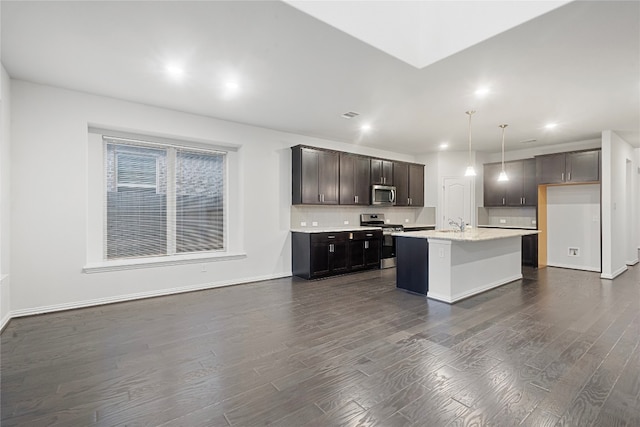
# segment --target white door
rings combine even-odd
[[[443,178],[443,213],[440,228],[449,228],[449,219],[459,222],[462,217],[465,223],[472,224],[472,213],[471,208],[472,204],[471,195],[471,179],[461,177],[457,178]]]

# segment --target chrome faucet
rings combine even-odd
[[[459,223],[449,218],[449,225],[452,226],[456,227],[460,232],[464,232],[466,227],[466,225],[462,217],[459,217],[460,221]]]

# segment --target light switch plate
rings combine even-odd
[[[303,221],[299,224],[303,227],[306,227],[307,225],[308,224],[304,221]]]
[[[314,227],[318,226],[318,222],[314,221],[312,222],[312,226],[314,226]]]
[[[503,218],[499,219],[500,224],[506,224],[507,222],[507,220],[505,219],[501,219]]]
[[[348,220],[344,220],[343,223],[344,225],[348,225],[349,223],[349,221]]]

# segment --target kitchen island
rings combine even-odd
[[[508,229],[488,229],[468,229],[464,232],[449,230],[407,232],[394,234],[397,243],[397,287],[417,293],[426,294],[430,298],[449,303],[453,303],[471,296],[522,278],[521,261],[521,236],[540,233],[538,230]]]

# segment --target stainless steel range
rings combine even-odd
[[[403,224],[393,224],[387,223],[384,214],[361,214],[360,221],[360,226],[374,226],[381,227],[383,232],[383,241],[381,251],[381,268],[388,268],[396,266],[396,248],[395,239],[391,234],[395,232],[403,232]]]

